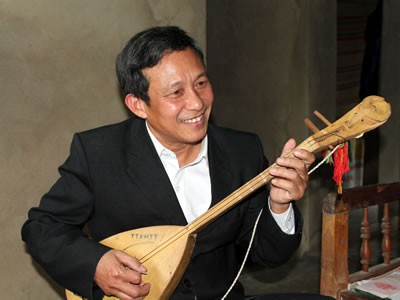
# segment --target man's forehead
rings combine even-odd
[[[195,51],[191,49],[187,49],[183,51],[175,51],[166,53],[160,61],[154,66],[148,68],[144,68],[142,71],[143,74],[149,82],[156,81],[163,83],[171,87],[177,85],[181,82],[184,81],[185,75],[190,73],[191,78],[197,78],[202,77],[207,75],[205,67]]]

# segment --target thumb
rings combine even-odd
[[[140,262],[137,258],[133,257],[122,251],[118,250],[117,249],[115,253],[116,257],[121,264],[129,268],[138,272],[143,272],[143,273],[147,272],[147,270]]]
[[[292,138],[288,140],[285,144],[282,151],[281,156],[281,157],[285,157],[296,147],[296,143],[294,139]]]

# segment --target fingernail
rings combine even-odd
[[[142,264],[140,267],[141,274],[147,275],[147,270]]]

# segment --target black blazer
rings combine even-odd
[[[59,169],[60,178],[42,199],[39,206],[30,210],[28,219],[22,229],[22,238],[26,242],[30,253],[56,281],[66,288],[86,297],[101,298],[102,292],[93,285],[93,276],[99,259],[109,249],[97,242],[107,237],[126,230],[155,225],[187,225],[186,221],[171,184],[147,132],[144,120],[133,118],[123,122],[75,134],[72,143],[69,157]],[[198,233],[195,249],[190,263],[172,299],[216,299],[221,297],[229,287],[239,268],[244,251],[247,247],[257,214],[264,207],[251,253],[251,260],[265,266],[275,266],[287,261],[300,244],[303,219],[295,205],[296,231],[295,235],[287,235],[281,231],[271,216],[267,204],[267,190],[262,188]],[[260,141],[256,135],[210,125],[208,132],[209,144],[208,149],[213,205],[264,170],[267,164]],[[227,299],[243,299],[243,288],[237,284]],[[90,239],[81,230],[86,224],[89,232]]]

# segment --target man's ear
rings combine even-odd
[[[125,104],[131,112],[132,112],[137,116],[143,119],[146,119],[147,117],[146,109],[145,109],[147,105],[143,100],[137,97],[132,94],[128,94],[125,98]]]

